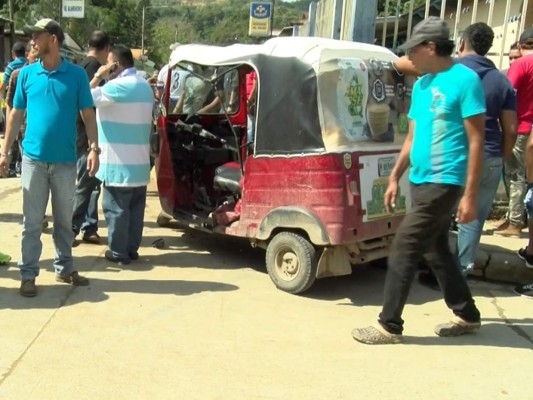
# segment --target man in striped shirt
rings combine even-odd
[[[12,57],[13,59],[7,66],[0,85],[0,90],[2,97],[6,98],[4,95],[12,73],[14,71],[21,68],[26,62],[26,45],[22,42],[16,42],[12,48]]]
[[[90,83],[95,106],[97,110],[97,121],[99,138],[102,151],[100,160],[101,164],[97,177],[104,185],[103,209],[108,228],[108,249],[105,254],[105,258],[120,265],[129,264],[131,260],[136,260],[142,237],[147,186],[150,178],[149,140],[152,122],[153,92],[149,84],[137,74],[131,50],[121,45],[116,45],[110,51],[107,64],[99,68]],[[110,80],[103,86],[97,86],[105,78]]]

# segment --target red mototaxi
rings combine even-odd
[[[158,189],[163,210],[181,223],[208,232],[245,238],[253,245],[266,249],[266,269],[277,288],[292,293],[300,293],[310,288],[316,278],[350,274],[353,266],[386,257],[395,231],[411,204],[407,176],[402,177],[395,213],[390,215],[385,209],[383,199],[390,173],[408,130],[407,116],[413,81],[395,71],[394,65],[395,55],[383,47],[358,43],[317,38],[274,38],[260,45],[235,45],[224,47],[197,45],[181,45],[170,56],[170,70],[158,120],[159,153]],[[204,92],[208,82],[221,107],[206,114],[193,109],[176,109],[169,99],[172,69],[190,70],[182,104],[190,104],[191,88],[200,88]],[[253,141],[247,142],[246,74],[256,71],[258,84]]]

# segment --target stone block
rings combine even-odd
[[[491,254],[489,263],[485,271],[485,278],[488,280],[513,283],[514,284],[524,284],[533,282],[533,269],[526,268],[523,261],[518,258],[514,253],[502,253],[496,252]]]
[[[469,276],[473,276],[479,278],[484,278],[485,276],[485,269],[489,261],[490,257],[490,256],[487,252],[480,249],[478,249],[474,263],[474,269],[469,272]]]
[[[489,262],[490,256],[487,252],[481,249],[478,249],[474,263],[474,270],[484,270]]]

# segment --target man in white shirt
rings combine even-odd
[[[180,97],[183,93],[184,89],[184,83],[187,78],[190,74],[188,71],[182,70],[177,67],[171,71],[171,75],[170,100],[169,109],[173,110],[176,106]],[[156,86],[158,99],[161,99],[163,95],[164,90],[167,80],[169,69],[169,64],[164,65],[158,74]]]

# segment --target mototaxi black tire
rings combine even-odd
[[[310,288],[316,279],[318,264],[318,256],[317,251],[307,238],[297,233],[291,232],[280,232],[274,236],[267,246],[266,255],[266,268],[271,279],[277,288],[286,292],[293,294],[303,293]]]

